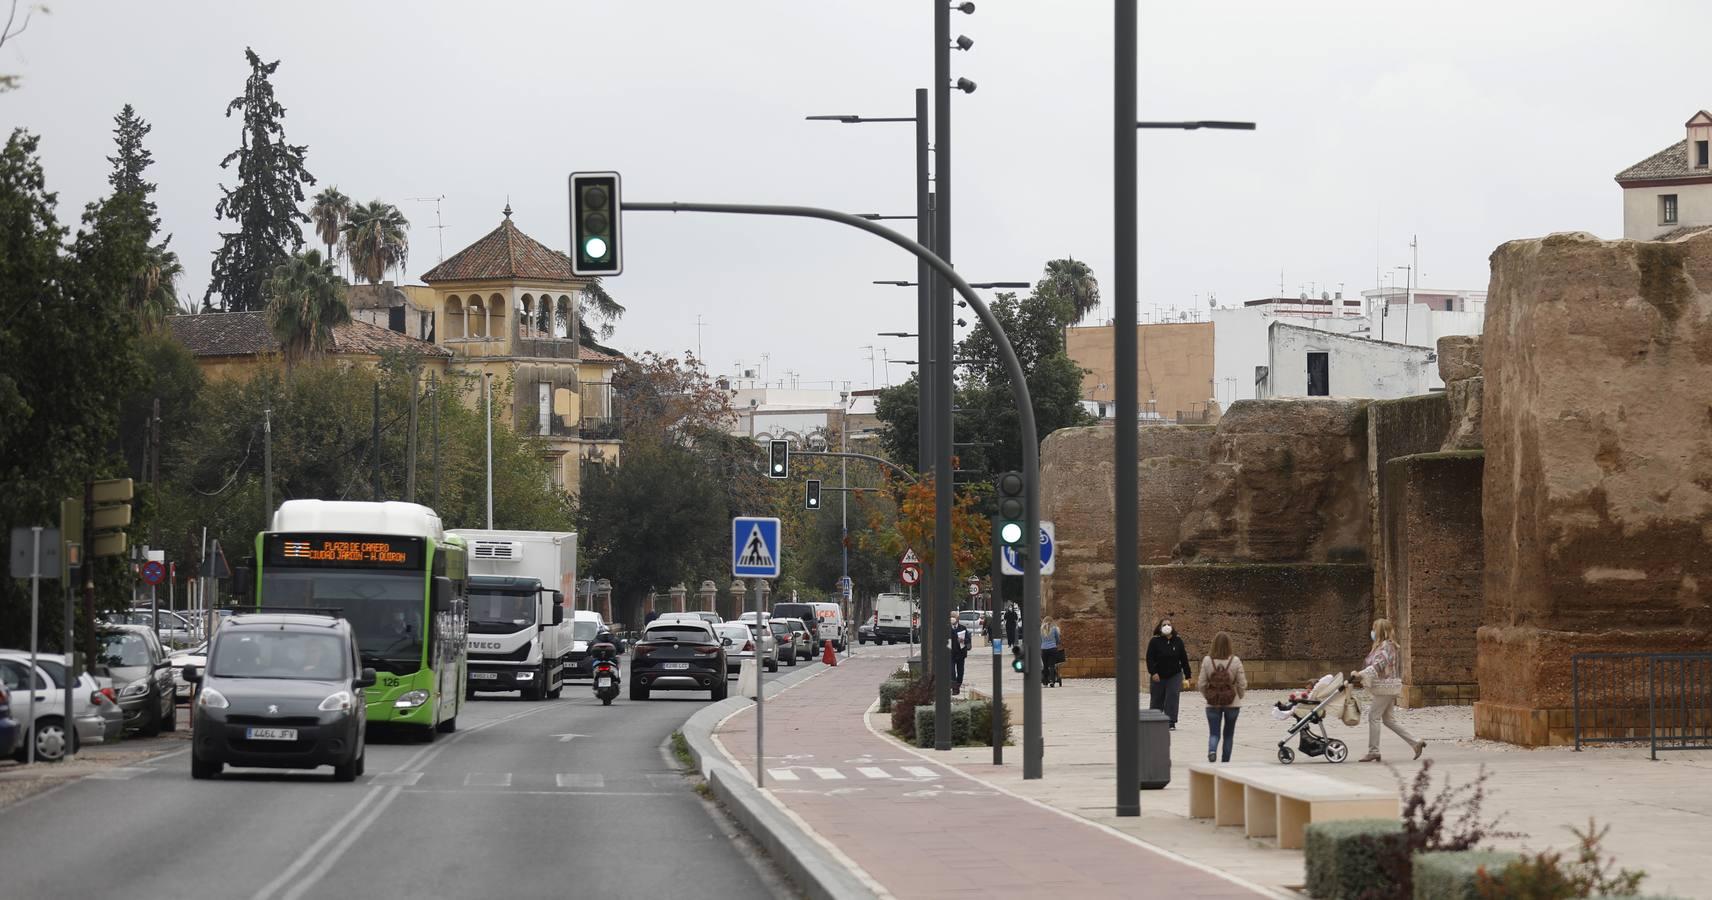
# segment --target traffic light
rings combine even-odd
[[[769,456],[768,477],[778,479],[788,478],[789,470],[788,456],[789,452],[789,446],[787,441],[782,439],[769,440]]]
[[[93,481],[90,495],[93,506],[89,514],[92,528],[85,557],[124,556],[127,549],[127,537],[123,529],[131,524],[131,501],[133,497],[133,480],[128,478]]]
[[[996,480],[998,496],[998,511],[995,521],[996,540],[1004,546],[1015,548],[1023,546],[1024,540],[1026,509],[1024,496],[1025,484],[1023,477],[1020,473],[1013,471],[1000,474]]]
[[[622,270],[620,227],[621,216],[620,179],[617,172],[571,173],[569,188],[571,205],[572,273],[577,276],[619,275]]]
[[[811,510],[817,510],[821,508],[821,482],[817,479],[809,479],[806,483],[806,487],[805,508]]]

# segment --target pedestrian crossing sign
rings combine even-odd
[[[737,517],[733,519],[732,540],[733,573],[735,577],[778,578],[781,573],[781,531],[779,519],[766,517]]]

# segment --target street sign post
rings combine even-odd
[[[918,565],[906,563],[900,567],[899,579],[901,583],[907,586],[913,586],[919,583],[921,578],[921,570]]]
[[[1055,571],[1055,530],[1054,523],[1043,520],[1040,524],[1039,540],[1040,572],[1043,576],[1051,574]],[[1014,575],[1024,575],[1015,550],[1005,546],[1001,558],[1001,574]]]
[[[780,578],[782,553],[780,519],[769,517],[734,517],[732,529],[732,559],[734,576],[740,578]]]
[[[139,575],[142,581],[147,584],[153,586],[157,585],[165,579],[166,573],[166,565],[158,560],[149,560],[141,566]]]

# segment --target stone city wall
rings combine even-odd
[[[1582,232],[1506,243],[1495,250],[1483,340],[1485,605],[1478,637],[1476,735],[1525,744],[1563,743],[1573,739],[1571,655],[1584,652],[1712,650],[1712,421],[1712,234],[1665,242],[1604,241]]]
[[[1402,655],[1405,705],[1412,707],[1435,705],[1466,705],[1476,701],[1476,633],[1483,608],[1482,457],[1480,450],[1410,455],[1389,461],[1386,466],[1383,494],[1386,513],[1382,526],[1389,607],[1386,613],[1395,626]]]

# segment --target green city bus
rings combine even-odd
[[[256,536],[255,606],[275,611],[333,609],[353,626],[364,666],[376,669],[377,683],[367,690],[367,721],[412,727],[425,741],[455,730],[466,683],[466,609],[467,549],[463,538],[446,534],[435,511],[415,503],[293,500],[280,505],[270,529]]]

